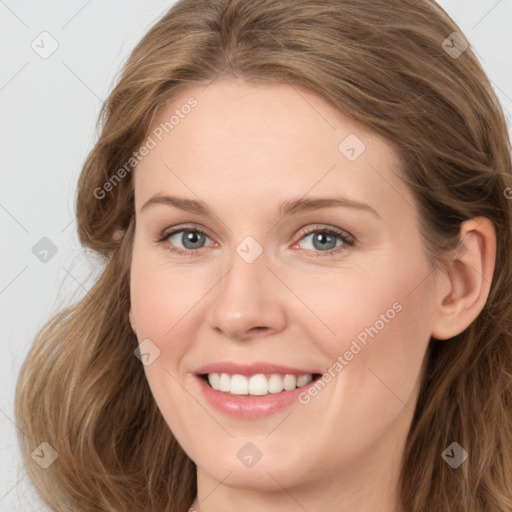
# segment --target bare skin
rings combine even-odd
[[[432,273],[419,233],[415,200],[398,176],[399,160],[385,140],[351,121],[321,98],[305,90],[285,85],[253,85],[241,80],[219,79],[209,86],[194,86],[172,100],[155,120],[155,128],[192,96],[198,102],[138,165],[135,171],[136,228],[132,260],[130,321],[140,343],[147,338],[159,348],[160,356],[144,368],[155,400],[174,435],[197,466],[198,489],[194,507],[201,512],[331,510],[346,512],[397,512],[398,504],[395,496],[403,449],[418,395],[426,349],[432,336],[443,341],[461,332],[479,315],[487,298],[494,268],[496,239],[492,224],[485,218],[471,219],[460,226],[465,250],[454,254],[450,272]],[[265,417],[250,420],[221,413],[203,398],[195,373],[201,365],[219,361],[264,361],[323,373],[331,369],[331,378],[321,390]],[[280,216],[281,203],[300,198],[320,198],[337,196],[368,204],[375,211],[339,205]],[[184,211],[162,202],[141,207],[154,195],[172,195],[204,202],[209,209],[206,215]],[[262,456],[251,468],[244,465],[237,454],[250,441]],[[249,264],[236,249],[249,236],[252,245],[242,245],[246,253],[263,251]],[[344,239],[335,234],[313,243],[326,228],[338,228]],[[196,245],[184,244],[184,229],[197,233]],[[353,137],[340,151],[339,145],[352,133],[365,145],[364,152]],[[181,231],[157,243],[157,237],[185,224]],[[349,357],[355,339],[361,350]],[[187,252],[188,256],[170,252],[171,247]],[[342,357],[342,370],[332,368]]]

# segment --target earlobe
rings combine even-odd
[[[432,328],[432,337],[439,339],[448,339],[464,331],[480,313],[484,307],[488,297],[495,267],[496,249],[496,238],[494,226],[488,218],[478,217],[466,221],[461,224],[460,237],[461,242],[460,247],[455,253],[446,273],[447,286],[437,288],[439,292],[435,299],[437,312]]]
[[[120,242],[123,238],[126,230],[119,228],[115,230],[112,236],[112,240],[116,242]]]

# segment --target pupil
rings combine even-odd
[[[316,248],[324,248],[326,247],[325,243],[325,239],[329,238],[334,239],[333,234],[332,235],[324,233],[321,233],[314,237],[314,244]],[[316,246],[315,242],[319,242],[319,247],[316,247]],[[334,244],[335,244],[335,240],[334,240]]]
[[[184,242],[188,242],[192,243],[192,245],[196,245],[200,240],[202,236],[200,233],[194,232],[186,232],[184,235]],[[185,247],[187,245],[184,243]]]

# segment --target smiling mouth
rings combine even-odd
[[[256,374],[249,376],[239,374],[217,373],[200,374],[200,377],[213,389],[231,395],[263,396],[271,394],[276,394],[294,390],[306,386],[320,378],[321,374],[316,373],[312,374],[280,374],[276,373],[270,374]]]

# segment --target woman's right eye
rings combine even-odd
[[[203,244],[208,237],[203,231],[196,228],[185,228],[181,227],[168,232],[163,233],[156,241],[168,244],[168,249],[172,252],[181,255],[190,256],[199,249],[203,248]],[[182,249],[175,246],[180,243],[189,246]]]

